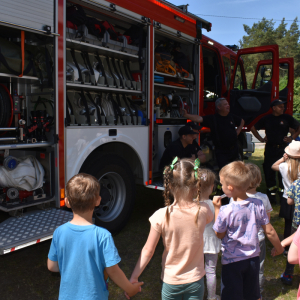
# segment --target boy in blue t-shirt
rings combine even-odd
[[[120,258],[111,235],[106,229],[92,225],[92,218],[94,207],[100,205],[101,197],[99,196],[100,188],[99,182],[93,176],[82,173],[71,178],[67,184],[65,203],[67,207],[72,208],[73,212],[73,219],[69,222],[57,228],[54,233],[48,257],[47,265],[49,270],[53,272],[60,272],[61,276],[59,295],[59,300],[70,299],[74,300],[78,299],[101,300],[108,299],[108,292],[105,279],[105,273],[122,289],[131,297],[141,290],[142,282],[131,284],[123,272],[118,265]]]

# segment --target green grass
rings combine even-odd
[[[148,190],[144,188],[139,188],[135,210],[130,221],[124,230],[119,234],[114,237],[116,246],[122,259],[120,266],[129,278],[143,246],[146,241],[150,226],[148,219],[154,211],[163,206],[163,200],[161,192],[153,190]],[[274,258],[270,255],[272,247],[271,243],[267,240],[267,256],[265,264],[265,282],[263,295],[263,299],[275,299],[279,300],[296,299],[296,296],[299,283],[299,269],[296,265],[293,285],[290,287],[284,286],[280,280],[280,274],[284,271],[286,258],[281,255]],[[145,283],[142,292],[133,299],[148,300],[160,299],[161,285],[160,275],[161,271],[161,257],[163,250],[163,244],[160,242],[152,259],[140,278]],[[278,217],[279,211],[279,205],[275,205],[271,214],[271,222],[278,234],[280,239],[283,240],[283,232],[284,224],[283,219]],[[124,299],[123,292],[111,281],[109,288],[110,294],[110,299]],[[263,156],[263,149],[257,149],[253,156],[248,160],[258,165],[262,170]],[[221,265],[219,259],[217,270],[218,290],[219,292],[220,282]],[[258,191],[265,192],[265,184],[264,179]]]
[[[47,270],[46,261],[50,245],[50,241],[31,246],[7,255],[0,256],[0,300],[20,300],[35,299],[53,300],[58,298],[59,286],[60,279],[59,274],[52,273]],[[150,225],[148,218],[158,209],[164,206],[163,200],[161,192],[142,187],[138,187],[137,192],[136,203],[134,211],[127,225],[119,234],[114,236],[114,240],[122,260],[119,265],[129,278],[149,233]],[[292,287],[287,287],[281,284],[280,275],[284,271],[286,259],[282,256],[273,258],[269,255],[273,246],[267,241],[267,257],[265,265],[265,272],[266,280],[264,288],[263,299],[275,299],[279,300],[296,299],[297,292],[299,281],[299,269],[296,265],[294,281]],[[161,268],[161,256],[164,249],[161,240],[152,259],[140,278],[140,280],[145,282],[142,292],[135,296],[134,299],[145,300],[157,300],[161,298],[161,282],[160,278]],[[279,210],[279,206],[277,205],[271,215],[271,221],[281,240],[283,237],[283,220],[278,217]],[[125,300],[123,292],[113,282],[109,282],[110,299],[117,300]],[[261,167],[263,160],[263,150],[257,149],[255,153],[250,160]],[[217,268],[218,292],[219,293],[221,265],[219,261]],[[260,189],[263,193],[265,190],[264,179]],[[0,212],[0,220],[5,218],[6,214]]]

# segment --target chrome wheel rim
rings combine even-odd
[[[123,210],[125,204],[126,196],[126,188],[125,183],[122,177],[118,173],[112,172],[108,172],[101,176],[99,180],[101,188],[100,191],[100,196],[102,197],[100,205],[94,209],[96,217],[100,220],[104,222],[110,222],[117,218]]]

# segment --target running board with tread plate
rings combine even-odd
[[[145,186],[148,188],[159,190],[160,190],[164,191],[163,182],[164,181],[159,181],[160,180],[156,181],[153,181],[153,183],[149,185]]]
[[[53,209],[28,212],[19,217],[12,217],[0,223],[0,255],[6,254],[29,246],[47,240],[52,239],[54,230],[61,225],[69,221],[73,218],[73,213],[62,209],[53,208]]]

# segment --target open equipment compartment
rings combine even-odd
[[[147,108],[146,97],[147,91],[145,62],[147,27],[137,22],[101,9],[93,5],[77,1],[67,2],[66,15],[66,70],[67,126],[126,126],[146,125],[147,115]]]
[[[56,139],[55,122],[54,64],[54,37],[0,26],[0,36],[2,57],[0,67],[0,190],[0,210],[9,212],[44,203],[55,201],[54,194],[54,167],[54,155]]]
[[[199,45],[191,36],[190,39],[182,38],[179,33],[177,37],[177,35],[156,29],[155,34],[154,65],[154,114],[155,118],[153,148],[153,171],[154,177],[161,177],[161,170],[159,170],[159,163],[164,151],[169,144],[178,138],[178,131],[181,126],[185,125],[187,121],[180,113],[181,108],[186,109],[190,114],[198,114],[199,88],[196,82],[199,82]]]

